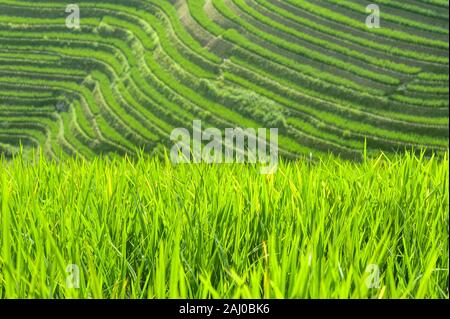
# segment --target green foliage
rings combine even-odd
[[[99,157],[93,161],[69,160],[59,163],[40,158],[27,163],[20,157],[0,163],[0,298],[294,298],[448,298],[449,261],[448,232],[449,187],[448,154],[441,159],[418,157],[408,153],[402,156],[367,158],[363,163],[353,163],[329,157],[316,161],[282,162],[274,175],[260,175],[258,167],[250,165],[173,165],[168,161],[146,158],[109,160]],[[67,289],[67,264],[76,264],[80,270],[80,289]],[[381,287],[368,289],[366,268],[371,264],[379,265]]]
[[[370,154],[414,148],[427,148],[429,153],[446,151],[448,144],[448,60],[444,8],[449,6],[438,0],[430,0],[423,6],[404,4],[397,0],[383,1],[383,15],[390,25],[379,30],[368,30],[364,24],[365,8],[356,2],[273,0],[190,0],[178,3],[156,0],[78,1],[82,11],[81,30],[67,30],[63,13],[67,4],[64,0],[48,1],[26,1],[0,0],[0,85],[1,151],[11,156],[23,144],[27,152],[39,145],[44,147],[46,155],[56,158],[75,155],[90,158],[100,154],[130,153],[137,144],[150,153],[158,152],[163,146],[170,147],[169,134],[174,127],[189,128],[193,119],[201,119],[206,127],[278,127],[280,131],[280,153],[290,158],[301,154],[333,152],[347,158],[362,158],[362,142],[366,139]],[[70,112],[52,111],[61,97],[67,97]],[[412,14],[422,19],[411,19]]]

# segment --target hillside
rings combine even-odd
[[[66,1],[34,1],[0,0],[0,152],[10,156],[17,153],[22,143],[26,152],[39,145],[50,158],[73,156],[91,158],[101,153],[122,154],[133,153],[137,146],[149,153],[161,152],[162,147],[171,145],[170,132],[176,127],[191,128],[193,119],[201,119],[206,127],[279,128],[280,154],[289,158],[304,154],[322,155],[331,152],[353,160],[361,157],[366,139],[369,152],[427,148],[428,152],[444,152],[448,147],[448,102],[449,94],[448,63],[449,29],[448,0],[409,1],[389,0],[377,1],[381,11],[381,27],[369,29],[365,24],[369,1],[307,0],[159,0],[77,1],[81,17],[79,29],[67,28]]]

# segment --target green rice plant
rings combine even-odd
[[[421,15],[425,17],[438,18],[436,19],[445,20],[443,21],[448,20],[448,14],[443,13],[433,10],[422,7],[419,6],[412,3],[407,3],[394,0],[379,0],[378,3],[386,6],[387,7],[397,8],[400,9]],[[392,17],[390,14],[387,18]]]
[[[232,126],[257,127],[280,122],[282,127],[280,139],[282,151],[294,153],[322,153],[324,145],[334,146],[335,150],[352,149],[366,138],[374,154],[377,148],[388,149],[416,146],[441,151],[448,146],[448,112],[438,99],[444,95],[448,78],[445,74],[447,62],[440,45],[413,41],[391,50],[375,47],[377,55],[368,57],[342,45],[346,41],[353,42],[354,33],[336,35],[345,41],[327,43],[321,38],[304,37],[290,26],[261,13],[260,7],[272,9],[279,6],[262,0],[248,1],[222,1],[207,2],[203,0],[187,1],[180,6],[157,0],[82,1],[83,13],[81,30],[67,30],[62,12],[67,4],[63,1],[36,1],[32,2],[0,0],[0,8],[5,14],[0,17],[0,77],[4,118],[18,118],[28,111],[27,105],[42,109],[29,111],[35,116],[50,116],[55,121],[44,144],[60,143],[64,152],[88,154],[83,145],[88,145],[94,153],[130,153],[137,143],[151,151],[168,142],[168,132],[174,127],[190,127],[193,118],[201,119],[207,125],[222,128]],[[349,72],[347,78],[322,69],[301,64],[263,45],[250,42],[239,32],[253,26],[253,31],[268,34],[250,23],[256,19],[273,28],[341,54],[332,56],[341,66],[358,67],[359,63],[337,57],[343,54],[372,64],[372,71],[382,66],[399,87],[388,86],[385,77],[372,75],[375,80],[358,82]],[[322,27],[315,16],[308,22],[285,12],[274,10],[279,16],[307,26],[320,32],[335,35],[326,24]],[[53,114],[47,107],[66,94],[74,106],[68,114]],[[226,30],[221,19],[217,19],[207,11],[227,12],[238,24]],[[210,43],[199,43],[191,30],[204,27],[202,34],[210,33]],[[268,101],[260,110],[248,103],[238,98],[248,95],[258,101]],[[33,92],[48,92],[48,98],[38,93],[34,97],[11,93],[29,90]],[[194,19],[187,22],[200,24],[189,28],[183,15],[187,8]],[[438,60],[422,59],[423,51],[428,48]],[[280,45],[292,45],[283,40],[270,38]],[[418,54],[398,55],[395,49]],[[247,13],[241,19],[237,15],[236,8]],[[45,153],[59,153],[46,146]],[[419,30],[412,37],[424,38]],[[311,58],[317,57],[315,49],[310,51]],[[404,73],[401,77],[387,69]],[[417,79],[407,73],[414,74],[420,70]],[[291,51],[289,55],[306,53]],[[329,7],[326,2],[321,2],[323,8]],[[378,33],[376,38],[389,37]],[[346,27],[345,21],[337,21]],[[283,8],[293,7],[286,3]]]
[[[122,45],[120,45],[121,49],[121,51],[125,53],[126,56],[132,56],[132,53],[128,51],[130,50]],[[111,106],[115,105],[115,102],[111,99],[109,99],[105,105],[109,105]],[[127,118],[128,116],[127,114],[122,112],[121,114],[121,118]],[[195,97],[195,94],[187,94],[184,96],[189,96],[190,98]],[[118,118],[114,118],[116,119],[112,120],[111,119],[112,123],[116,123],[119,121]],[[222,107],[218,106],[217,105],[215,112],[218,112]],[[132,66],[136,63],[135,61],[134,63],[132,58],[130,61],[131,66]],[[119,46],[119,41],[116,41],[114,45]],[[164,78],[167,76],[162,76],[161,72],[159,78]],[[177,81],[172,81],[174,82],[167,82],[171,85]],[[199,105],[208,105],[208,104],[204,102]],[[94,72],[93,74],[97,74],[97,77],[101,76],[99,74]],[[121,109],[116,106],[114,109],[119,110]],[[106,81],[99,81],[99,83],[103,83]],[[78,55],[80,51],[78,49],[77,54]],[[99,39],[99,42],[104,42],[104,40],[100,41]],[[104,87],[105,91],[106,90],[108,88]],[[129,138],[132,135],[128,135]],[[125,52],[129,52],[128,54]],[[140,130],[140,132],[142,131],[144,130]]]
[[[86,137],[90,139],[95,138],[96,134],[92,126],[91,121],[93,119],[89,119],[88,111],[87,113],[82,107],[80,101],[76,100],[72,102],[72,105],[71,110],[74,112],[72,117],[73,117],[80,129]]]
[[[327,103],[328,107],[338,106],[333,109],[333,113],[342,113],[342,110],[346,110],[346,115],[354,114],[360,116],[364,114],[367,116],[364,121],[369,122],[376,117],[379,121],[381,115],[388,124],[389,127],[395,127],[400,130],[404,130],[405,126],[415,127],[415,131],[420,131],[426,133],[431,133],[435,131],[431,124],[443,125],[448,123],[448,117],[437,117],[432,119],[427,115],[429,111],[427,109],[425,115],[417,114],[417,107],[408,109],[403,104],[400,109],[394,108],[391,100],[385,97],[374,97],[365,92],[345,91],[345,96],[340,96],[336,93],[337,97],[331,95],[331,89],[326,86],[319,87],[317,82],[315,87],[307,88],[307,79],[300,78],[302,85],[297,84],[294,78],[290,80],[289,71],[279,75],[252,64],[243,59],[235,58],[230,60],[234,63],[232,64],[228,63],[228,73],[248,79],[255,83],[264,81],[264,85],[267,90],[267,94],[279,92],[287,97],[295,98],[299,102],[300,95],[305,105],[315,106],[317,103],[319,108],[324,108],[320,105]],[[433,135],[438,135],[442,134],[442,129],[439,133]],[[372,105],[378,105],[375,110]],[[256,76],[259,81],[254,81]],[[399,122],[403,122],[399,126]]]
[[[384,19],[391,22],[432,32],[443,34],[448,34],[448,29],[421,22],[416,21],[412,19],[403,18],[402,16],[390,14],[386,12],[383,15]],[[358,13],[362,14],[366,14],[365,6],[352,2],[347,2],[343,3],[336,0],[326,0],[326,2],[330,2],[346,8]],[[411,40],[414,42],[427,42],[425,38],[415,37],[415,39],[405,39],[406,41]],[[400,35],[401,31],[398,33],[392,30],[387,30],[386,35],[390,33],[392,37],[393,36]],[[409,4],[399,4],[405,6],[412,6]],[[383,2],[380,2],[380,4],[386,4],[387,0]],[[392,1],[389,1],[391,6],[392,6]],[[297,0],[287,0],[290,1],[299,1]],[[434,44],[437,44],[441,41],[436,41],[438,42]],[[444,42],[441,42],[442,45]]]
[[[195,52],[214,63],[218,64],[222,62],[222,59],[207,50],[203,47],[196,41],[192,37],[190,33],[186,31],[180,21],[177,13],[173,6],[166,2],[162,2],[157,0],[150,0],[151,3],[162,8],[167,15],[170,20],[171,25],[178,37],[182,41]]]
[[[350,26],[354,28],[385,37],[406,42],[439,48],[448,49],[448,43],[443,41],[421,37],[416,35],[396,30],[384,28],[376,28],[368,30],[364,22],[353,19],[324,7],[318,6],[303,0],[285,0],[294,5],[325,18],[328,18],[341,24]],[[444,34],[448,34],[448,30],[407,19],[403,19],[397,16],[390,17],[396,22],[417,27],[417,28]],[[348,8],[366,16],[365,8],[359,4],[334,0],[326,0],[329,2]],[[388,14],[384,12],[383,17],[388,18]]]
[[[261,47],[249,41],[237,31],[233,29],[230,29],[223,34],[223,37],[231,42],[238,43],[240,47],[233,47],[232,52],[233,56],[245,54],[255,57],[261,56],[270,63],[274,62],[281,65],[286,68],[294,70],[304,74],[313,76],[320,80],[322,80],[335,85],[340,85],[355,90],[371,90],[371,88],[364,87],[359,84],[342,77],[339,77],[329,72],[321,71],[314,68],[306,64],[300,64],[288,58],[279,55],[265,49],[261,49]],[[380,95],[383,92],[378,91]],[[376,91],[370,91],[375,93]]]
[[[31,146],[31,148],[37,148],[45,144],[46,138],[42,132],[31,129],[10,127],[11,126],[5,127],[1,126],[0,129],[0,140],[6,143],[14,145],[17,147],[21,145],[24,146]],[[24,153],[28,152],[26,149]],[[49,155],[48,153],[44,155]]]
[[[248,41],[248,39],[240,34],[237,30],[231,29],[226,30],[222,28],[208,17],[203,10],[204,0],[200,0],[196,1],[188,1],[191,14],[197,22],[207,30],[216,36],[221,37],[237,45],[233,47],[230,53],[233,55],[238,54],[247,54],[253,57],[257,57],[259,56],[271,62],[275,62],[282,65],[287,68],[292,69],[304,74],[313,75],[316,79],[362,91],[372,89],[370,88],[364,87],[354,82],[314,68],[308,65],[297,63],[287,58],[274,53],[271,51],[261,46]]]
[[[409,84],[407,87],[408,91],[415,92],[430,94],[444,94],[448,95],[449,93],[449,88],[447,85],[446,87],[440,86],[442,87],[434,86],[426,86],[418,84]]]
[[[247,31],[268,42],[273,44],[278,47],[292,52],[300,56],[303,56],[312,60],[315,61],[339,68],[365,78],[378,82],[391,85],[395,85],[400,83],[398,79],[384,74],[376,73],[353,64],[337,59],[333,57],[305,47],[294,44],[283,39],[260,30],[237,15],[221,0],[213,0],[212,2],[217,10],[227,18],[233,21]],[[300,34],[296,32],[296,36],[300,36]],[[287,27],[282,29],[287,30]],[[420,70],[414,70],[417,72]],[[274,24],[275,22],[270,23]]]
[[[141,133],[142,133],[146,131],[147,130],[142,127],[139,127],[139,124],[138,126],[138,130],[139,128]],[[122,118],[127,118],[128,116],[127,114],[123,113],[122,116]],[[109,104],[115,105],[112,100],[109,100],[110,103]],[[129,61],[132,61],[130,62],[131,64],[133,60],[130,57]],[[105,83],[105,81],[100,81],[100,83]],[[117,110],[121,110],[121,109],[116,107]],[[122,48],[123,50],[127,50],[123,47]],[[132,55],[130,52],[130,56]],[[151,138],[154,139],[154,137]]]
[[[418,76],[419,79],[435,81],[446,81],[448,84],[449,79],[449,75],[447,74],[426,73],[420,73]]]
[[[446,0],[422,0],[422,2],[434,5],[439,7],[448,8],[449,6],[449,2]]]
[[[418,98],[404,95],[400,94],[396,94],[392,96],[392,98],[398,101],[406,103],[415,105],[428,107],[433,108],[448,108],[449,104],[448,100],[444,98],[442,99],[422,98]]]
[[[52,154],[65,154],[62,150],[62,146],[58,143],[57,138],[59,134],[59,130],[60,128],[54,119],[48,117],[50,116],[38,117],[28,117],[24,116],[20,117],[4,117],[0,116],[0,122],[5,129],[8,134],[9,130],[20,129],[29,129],[33,130],[33,134],[39,132],[45,136],[45,140],[40,141],[44,143],[42,145],[47,153]]]
[[[363,37],[337,30],[315,22],[310,19],[304,18],[290,11],[283,9],[277,5],[273,4],[272,1],[264,0],[253,0],[271,12],[274,12],[286,19],[291,20],[315,30],[331,35],[334,37],[355,43],[363,47],[375,49],[392,55],[406,57],[418,60],[440,63],[448,65],[448,58],[419,52],[412,50],[402,49],[384,44],[377,41],[371,41]]]
[[[287,26],[281,23],[277,22],[254,9],[251,6],[247,5],[245,1],[241,0],[233,0],[233,3],[244,12],[255,19],[259,22],[269,26],[284,33],[291,35],[308,42],[324,48],[331,51],[330,52],[331,57],[335,51],[336,52],[352,58],[357,59],[366,63],[374,65],[383,69],[388,69],[407,74],[414,74],[419,73],[421,69],[416,67],[412,67],[389,60],[375,58],[362,52],[350,49],[349,48],[308,34],[303,32],[300,32],[293,28]]]
[[[168,159],[159,160],[146,157],[113,159],[99,158],[89,162],[79,159],[68,159],[58,163],[39,156],[29,162],[20,157],[0,161],[0,298],[300,298],[448,298],[449,266],[448,228],[449,191],[448,152],[440,158],[406,154],[368,158],[357,164],[328,156],[311,163],[304,159],[294,162],[281,162],[275,175],[261,175],[257,166],[244,164],[212,165],[203,164],[174,166]],[[67,287],[68,265],[77,265],[79,289]],[[380,272],[373,282],[370,277],[374,269]]]
[[[435,137],[427,137],[412,133],[405,133],[398,131],[394,131],[368,124],[364,121],[358,121],[354,119],[336,116],[336,112],[327,112],[327,107],[325,106],[320,109],[313,109],[297,102],[299,98],[291,97],[287,97],[264,89],[259,86],[255,79],[251,82],[234,75],[225,73],[226,78],[231,81],[238,83],[242,86],[259,93],[283,105],[287,105],[301,112],[304,112],[313,116],[317,119],[320,119],[325,126],[320,128],[325,130],[328,125],[351,131],[360,141],[366,138],[373,138],[380,141],[386,141],[389,149],[393,142],[401,145],[404,143],[416,143],[418,142],[430,147],[434,146],[438,148],[442,146],[448,145],[448,138],[443,136],[439,138]]]

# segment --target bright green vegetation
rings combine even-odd
[[[330,157],[319,162],[298,161],[280,164],[276,175],[261,175],[258,167],[244,165],[173,165],[168,161],[141,156],[136,160],[98,158],[92,161],[70,160],[60,163],[43,159],[25,162],[20,157],[0,163],[0,297],[41,298],[163,298],[167,297],[232,298],[448,298],[449,262],[448,232],[449,226],[449,197],[448,152],[440,160],[407,154],[388,158],[384,156],[355,163]],[[80,289],[67,289],[66,284],[66,266],[74,263],[80,268]],[[369,289],[365,284],[369,274],[365,270],[371,263],[379,266],[381,287]]]
[[[365,25],[367,0],[76,0],[81,12],[81,29],[66,28],[66,0],[0,0],[0,298],[163,298],[168,297],[217,298],[449,298],[448,195],[449,100],[449,17],[447,0],[380,0],[381,28],[370,29]],[[190,129],[195,118],[202,121],[203,128],[278,128],[281,165],[273,176],[260,175],[258,167],[242,165],[217,165],[173,166],[165,157],[173,128]],[[66,289],[66,265],[77,264],[81,270],[80,289]],[[365,283],[369,274],[365,270],[373,263],[380,268],[380,288],[368,288]]]
[[[315,159],[333,152],[347,159],[361,159],[365,140],[368,154],[426,149],[428,153],[444,154],[448,148],[448,32],[448,2],[437,0],[407,2],[396,0],[379,1],[381,12],[381,29],[366,28],[366,2],[329,0],[172,0],[103,0],[77,1],[81,11],[81,30],[70,30],[65,25],[67,1],[34,1],[0,0],[0,152],[10,157],[18,152],[22,143],[27,155],[33,148],[42,147],[46,156],[53,158],[80,157],[90,159],[100,154],[132,154],[137,146],[151,155],[170,145],[170,132],[177,127],[190,128],[193,119],[200,119],[206,127],[279,127],[281,155],[289,159],[312,153]],[[55,106],[62,102],[68,110],[57,110]]]

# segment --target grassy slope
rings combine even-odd
[[[45,160],[30,163],[17,159],[0,163],[0,297],[41,297],[45,298],[84,297],[140,298],[187,297],[216,297],[323,298],[410,297],[448,298],[448,208],[448,154],[441,160],[419,158],[407,155],[389,160],[381,157],[358,164],[330,158],[315,164],[303,162],[281,164],[276,175],[268,176],[260,175],[256,167],[240,165],[222,165],[174,166],[168,162],[143,158],[133,163],[124,158],[111,162],[101,159],[90,162],[71,160],[58,164]],[[80,289],[65,289],[66,267],[70,263],[80,267]],[[365,284],[368,275],[365,271],[368,264],[377,264],[381,270],[380,289],[368,289]]]
[[[382,1],[383,23],[381,29],[368,29],[364,23],[366,16],[364,4],[329,0],[314,1],[244,0],[178,0],[174,1],[146,0],[92,0],[78,1],[81,11],[81,30],[71,30],[65,27],[65,1],[30,1],[0,0],[0,143],[5,154],[15,153],[21,142],[29,150],[37,145],[44,146],[49,157],[78,155],[91,158],[98,154],[131,153],[135,145],[151,153],[171,144],[167,138],[174,127],[190,127],[193,118],[201,119],[207,127],[280,127],[280,149],[289,157],[312,153],[316,158],[329,152],[350,158],[361,157],[365,140],[370,153],[424,148],[444,153],[448,147],[448,27],[448,14],[441,4],[427,5],[428,10],[394,1]],[[70,105],[68,113],[58,113],[54,106],[62,100]]]

